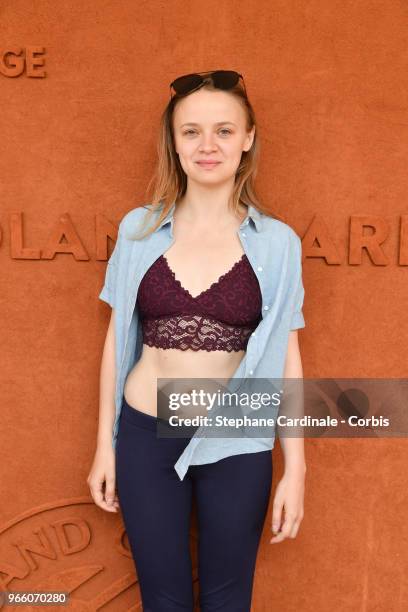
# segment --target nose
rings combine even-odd
[[[203,134],[201,139],[200,146],[200,151],[206,152],[206,151],[210,152],[214,150],[215,147],[216,149],[216,145],[214,141],[214,135],[212,134],[206,134],[208,135]]]

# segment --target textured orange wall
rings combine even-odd
[[[260,196],[304,238],[305,330],[300,332],[305,377],[403,377],[407,372],[407,243],[406,218],[408,104],[407,75],[408,4],[400,0],[216,1],[123,1],[71,2],[7,0],[0,7],[2,53],[11,50],[21,57],[13,69],[13,57],[5,57],[0,68],[0,173],[1,349],[2,431],[1,435],[0,578],[9,590],[50,589],[71,591],[77,610],[128,610],[138,592],[120,516],[104,512],[91,503],[86,482],[96,440],[99,364],[110,310],[97,297],[104,280],[107,230],[114,240],[116,224],[126,211],[145,201],[145,189],[153,167],[158,118],[169,96],[168,82],[181,73],[227,67],[242,72],[258,117],[263,149],[258,181]],[[270,546],[270,513],[257,562],[253,612],[285,611],[399,612],[407,609],[407,445],[405,439],[308,439],[305,514],[297,539]],[[369,253],[358,248],[361,215],[385,230],[385,241]],[[283,466],[279,444],[274,451],[274,488]],[[69,240],[56,247],[63,227]],[[315,230],[320,237],[320,250],[313,241]],[[31,57],[44,58],[35,68]]]

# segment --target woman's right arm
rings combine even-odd
[[[112,434],[115,416],[115,383],[116,379],[115,360],[115,329],[114,325],[115,311],[112,307],[111,317],[105,340],[100,369],[99,418],[96,450],[92,467],[87,480],[91,494],[96,504],[106,511],[116,512],[119,505],[118,499],[115,493],[115,452],[112,445]],[[105,482],[105,489],[102,488]]]

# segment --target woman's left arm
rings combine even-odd
[[[272,520],[272,531],[276,534],[269,543],[276,543],[288,538],[295,538],[304,514],[304,494],[306,467],[304,451],[304,436],[293,438],[282,436],[279,441],[283,451],[285,467],[283,476],[277,486],[273,503]],[[298,340],[298,330],[290,330],[284,373],[284,378],[303,378],[303,372]],[[285,514],[282,526],[282,513],[283,509]]]

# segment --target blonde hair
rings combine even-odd
[[[186,97],[175,94],[168,103],[160,119],[160,128],[157,146],[158,159],[154,173],[147,187],[148,201],[152,204],[145,215],[141,235],[131,237],[134,239],[143,238],[154,232],[168,213],[173,204],[184,195],[187,187],[187,177],[180,163],[174,144],[173,118],[175,109],[180,99]],[[240,82],[236,86],[228,90],[243,106],[246,116],[246,128],[249,132],[255,124],[256,128],[253,142],[249,151],[244,151],[237,171],[232,195],[228,205],[231,211],[239,213],[239,204],[251,205],[266,215],[272,216],[270,212],[261,204],[256,193],[254,182],[257,173],[260,148],[258,132],[254,110]],[[147,231],[142,231],[149,223],[152,217],[160,208],[161,210],[156,221]],[[202,88],[212,91],[216,90],[211,80],[206,80]]]

